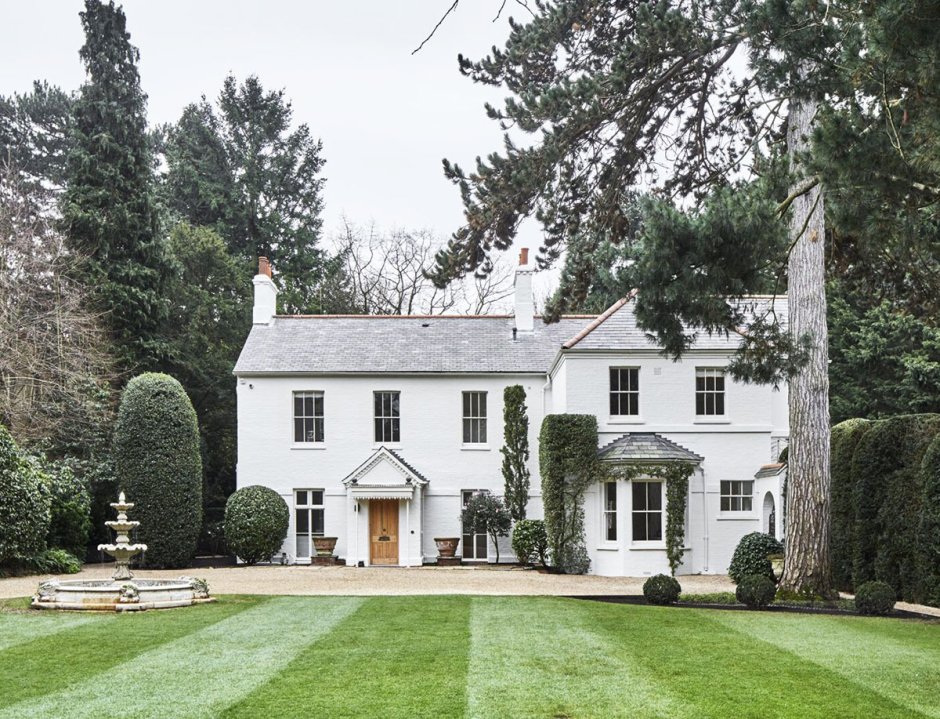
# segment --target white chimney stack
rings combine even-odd
[[[258,257],[258,274],[253,278],[254,291],[253,324],[270,324],[276,313],[276,299],[278,291],[272,279],[272,272],[270,263],[266,257]]]
[[[527,247],[520,250],[519,264],[516,268],[514,286],[514,311],[515,327],[518,333],[525,334],[531,334],[534,330],[534,317],[535,311],[532,284],[533,276],[535,271],[533,266],[529,264]]]

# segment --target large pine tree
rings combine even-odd
[[[835,121],[852,108],[858,135],[866,138],[903,124],[903,98],[929,92],[923,71],[914,86],[897,83],[884,69],[899,69],[894,57],[905,41],[897,32],[918,38],[913,10],[902,3],[777,2],[748,0],[703,0],[693,3],[577,0],[537,3],[528,23],[513,22],[508,44],[477,63],[460,58],[461,70],[478,82],[504,87],[511,94],[502,107],[487,107],[488,115],[513,131],[535,135],[520,145],[507,135],[503,151],[478,162],[472,174],[445,160],[445,173],[461,189],[467,221],[439,257],[434,279],[441,284],[488,266],[490,252],[508,249],[523,218],[535,216],[546,236],[539,260],[544,267],[568,251],[561,289],[550,307],[554,315],[587,296],[599,244],[633,242],[637,260],[630,272],[640,290],[636,309],[641,326],[655,333],[672,355],[680,356],[700,332],[737,332],[744,338],[732,371],[746,379],[771,382],[789,375],[791,386],[791,433],[787,560],[782,583],[788,589],[828,595],[832,592],[829,552],[829,435],[824,222],[827,192],[848,190],[850,182],[839,183],[839,158],[818,151],[821,135],[829,131],[829,146],[845,153],[846,132]],[[752,316],[740,302],[743,295],[766,287],[769,273],[790,296],[789,323],[784,327],[775,314]],[[896,192],[917,202],[926,199],[907,163],[896,173]],[[917,2],[921,25],[937,11]],[[637,221],[636,192],[649,193]],[[868,162],[876,175],[885,171],[873,157]],[[884,78],[891,77],[890,95],[885,94]]]
[[[70,245],[85,259],[80,279],[90,288],[95,306],[106,315],[122,363],[126,369],[142,369],[156,367],[166,351],[160,332],[168,312],[164,288],[169,269],[165,248],[158,232],[158,218],[153,199],[153,160],[146,124],[146,97],[141,88],[137,65],[139,52],[131,43],[122,9],[96,0],[86,0],[84,12],[80,13],[86,41],[79,54],[88,74],[73,107],[70,148],[66,176],[67,186],[63,201],[63,222]]]

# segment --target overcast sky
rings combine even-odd
[[[325,159],[325,223],[327,232],[335,232],[343,215],[360,224],[373,221],[381,227],[428,228],[447,236],[462,223],[458,190],[444,179],[440,164],[444,156],[470,169],[475,157],[500,148],[501,136],[498,126],[484,116],[483,102],[501,100],[502,91],[476,85],[457,70],[457,53],[478,59],[494,45],[502,46],[509,32],[506,17],[493,22],[500,0],[464,0],[419,54],[410,55],[450,4],[450,0],[254,0],[125,0],[123,4],[132,43],[140,49],[140,73],[152,124],[177,121],[184,106],[204,95],[215,99],[228,72],[240,79],[255,73],[267,89],[283,88],[293,104],[295,123],[305,122],[323,142]],[[82,0],[16,1],[0,0],[4,30],[0,51],[0,95],[28,91],[34,79],[44,79],[69,90],[77,89],[85,77],[77,52],[84,41],[79,18]],[[536,247],[540,244],[537,226],[530,222],[516,245]],[[510,3],[505,10],[520,17],[524,10]]]

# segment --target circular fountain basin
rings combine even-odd
[[[203,580],[184,576],[177,579],[79,580],[51,580],[40,583],[38,590],[32,601],[32,607],[42,609],[109,611],[126,612],[187,606],[214,601],[209,595],[207,583]]]

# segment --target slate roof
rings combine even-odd
[[[786,463],[773,463],[771,464],[763,465],[755,475],[755,478],[759,479],[776,476],[782,473],[786,468]]]
[[[519,333],[514,341],[512,336],[513,320],[511,316],[435,316],[431,317],[325,316],[277,316],[270,325],[254,325],[233,371],[237,373],[546,373],[565,339],[581,329],[591,318],[586,316],[564,317],[558,323],[547,325],[537,318],[533,334]]]
[[[598,456],[602,461],[613,462],[669,462],[680,461],[697,463],[702,462],[703,458],[678,444],[656,433],[627,433],[598,450]]]
[[[628,297],[620,300],[609,308],[594,321],[564,343],[565,349],[623,350],[646,349],[656,349],[655,341],[650,338],[637,326],[635,314],[635,292]],[[742,301],[742,309],[749,314],[763,314],[773,305],[782,322],[787,321],[787,297],[754,296],[746,298]],[[735,351],[740,343],[740,338],[736,335],[710,334],[697,330],[693,349],[710,350]]]

